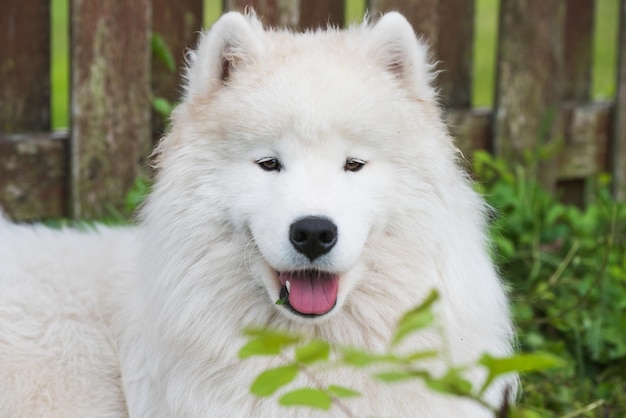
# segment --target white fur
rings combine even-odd
[[[229,13],[219,20],[191,55],[184,101],[175,111],[171,130],[158,149],[158,177],[152,193],[141,212],[139,229],[99,229],[89,232],[51,231],[41,227],[16,227],[0,220],[0,416],[122,416],[125,407],[117,374],[121,372],[125,398],[132,417],[294,416],[295,410],[279,408],[275,400],[254,398],[247,389],[256,374],[276,363],[264,357],[241,362],[236,355],[243,342],[239,331],[248,324],[286,329],[338,343],[382,350],[400,316],[436,287],[442,296],[436,307],[440,328],[422,332],[409,341],[411,349],[439,349],[444,357],[425,365],[437,374],[447,365],[469,363],[485,352],[503,356],[511,352],[512,329],[504,291],[488,255],[484,205],[457,164],[457,152],[442,123],[425,46],[417,41],[408,22],[396,12],[385,15],[374,25],[298,34],[275,30],[264,31],[255,17]],[[439,395],[417,384],[381,385],[360,372],[344,369],[328,372],[320,379],[360,390],[364,396],[344,403],[357,416],[488,417],[487,411],[473,403]],[[340,275],[337,306],[319,318],[303,318],[274,303],[281,288],[276,272],[314,267]],[[329,253],[311,262],[288,243],[289,226],[298,218],[311,215],[328,217],[338,226],[338,243]],[[485,399],[494,406],[502,400],[504,384],[516,385],[514,377],[500,381]],[[284,167],[280,172],[262,170],[255,161],[266,157],[278,158]],[[343,170],[347,157],[368,162],[358,173]],[[468,379],[479,385],[485,374],[479,369],[468,371]],[[303,409],[296,416],[319,416],[315,411]]]

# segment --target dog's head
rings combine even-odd
[[[385,14],[374,25],[366,24],[343,31],[333,30],[295,34],[284,31],[264,30],[256,17],[230,13],[223,16],[201,40],[198,49],[191,53],[184,101],[173,117],[180,141],[194,142],[195,157],[205,163],[204,170],[212,172],[206,194],[212,204],[222,206],[230,225],[249,238],[244,260],[267,290],[271,300],[284,302],[279,309],[291,317],[311,319],[324,317],[342,306],[366,268],[363,254],[371,243],[384,234],[389,217],[401,208],[397,201],[404,199],[404,186],[419,179],[407,179],[410,164],[421,165],[410,156],[416,146],[426,149],[421,158],[429,158],[428,145],[417,145],[416,131],[426,144],[438,140],[435,126],[439,123],[426,47],[417,40],[409,23],[398,13]]]

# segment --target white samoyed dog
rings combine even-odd
[[[296,34],[280,30],[264,30],[255,15],[225,14],[190,53],[184,99],[172,115],[172,127],[157,150],[158,176],[135,228],[98,227],[93,231],[51,230],[41,226],[19,226],[0,220],[0,417],[223,417],[326,416],[316,410],[282,408],[274,399],[253,397],[247,389],[258,373],[281,363],[265,356],[241,362],[237,352],[244,342],[241,332],[246,325],[266,326],[371,350],[384,350],[402,314],[423,300],[434,287],[441,294],[435,310],[439,326],[415,334],[406,344],[412,350],[437,349],[442,355],[423,366],[436,375],[451,365],[469,364],[486,352],[498,357],[512,353],[513,332],[504,289],[490,259],[486,228],[486,207],[458,163],[459,154],[442,122],[426,48],[416,37],[409,23],[396,12],[345,31],[333,29]],[[362,393],[361,397],[343,401],[344,409],[354,416],[486,417],[491,413],[477,403],[435,393],[418,383],[382,385],[361,371],[343,368],[324,372],[320,381],[347,386]],[[484,400],[495,407],[503,401],[506,386],[516,390],[515,376],[499,380]],[[467,379],[479,386],[486,374],[478,368],[467,371]],[[304,376],[296,385],[312,384]],[[274,303],[281,297],[287,301],[282,307]]]

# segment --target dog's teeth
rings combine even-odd
[[[286,281],[285,285],[288,293],[289,291],[290,293],[290,281]]]

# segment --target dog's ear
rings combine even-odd
[[[234,72],[248,64],[252,63],[260,57],[262,49],[261,38],[263,34],[262,26],[253,11],[245,16],[236,12],[229,12],[221,17],[212,27],[209,32],[201,35],[197,49],[188,53],[188,67],[186,73],[186,96],[208,93],[219,86],[227,83]]]
[[[435,100],[436,92],[431,84],[435,76],[433,70],[434,65],[430,64],[428,48],[426,44],[417,38],[410,23],[400,14],[396,12],[391,12],[382,16],[372,27],[368,44],[369,51],[381,64],[384,68],[398,78],[414,97],[423,100]]]

